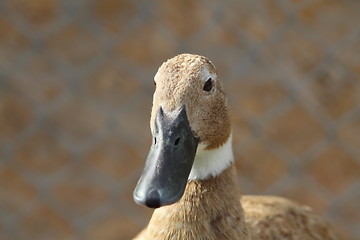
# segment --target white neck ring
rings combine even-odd
[[[228,168],[234,160],[232,148],[232,136],[231,134],[227,141],[221,146],[215,149],[206,150],[206,145],[200,143],[197,150],[192,169],[189,176],[188,180],[204,180],[210,177],[214,177],[218,175]]]

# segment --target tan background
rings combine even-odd
[[[14,0],[0,2],[0,239],[129,239],[148,223],[151,211],[133,204],[132,192],[138,178],[150,144],[149,118],[153,88],[152,80],[158,66],[166,59],[183,52],[202,54],[210,58],[217,67],[229,97],[233,113],[234,133],[234,146],[239,176],[239,187],[244,194],[275,194],[293,198],[302,203],[311,205],[314,209],[338,226],[347,239],[360,239],[360,2],[356,0],[333,1],[335,0],[189,1],[127,1],[105,0],[98,1]]]

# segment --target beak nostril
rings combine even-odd
[[[175,146],[179,144],[180,140],[180,137],[179,137],[177,138],[176,139],[174,145],[175,143]]]

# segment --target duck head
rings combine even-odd
[[[154,81],[156,89],[153,98],[150,124],[153,141],[142,174],[134,192],[134,198],[137,203],[153,208],[169,205],[178,201],[184,193],[187,181],[205,179],[220,173],[228,166],[233,159],[231,145],[231,130],[229,112],[227,101],[217,76],[216,69],[210,61],[202,56],[187,54],[183,54],[170,59],[162,64],[155,76]]]

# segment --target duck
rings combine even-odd
[[[333,226],[312,211],[309,206],[304,206],[286,198],[274,196],[241,196],[237,184],[232,145],[232,129],[229,105],[215,67],[206,57],[193,54],[180,54],[164,62],[160,67],[154,77],[155,89],[150,119],[150,126],[152,137],[152,143],[142,172],[133,194],[136,203],[155,209],[146,228],[132,239],[139,240],[283,240],[334,240],[339,238]]]

